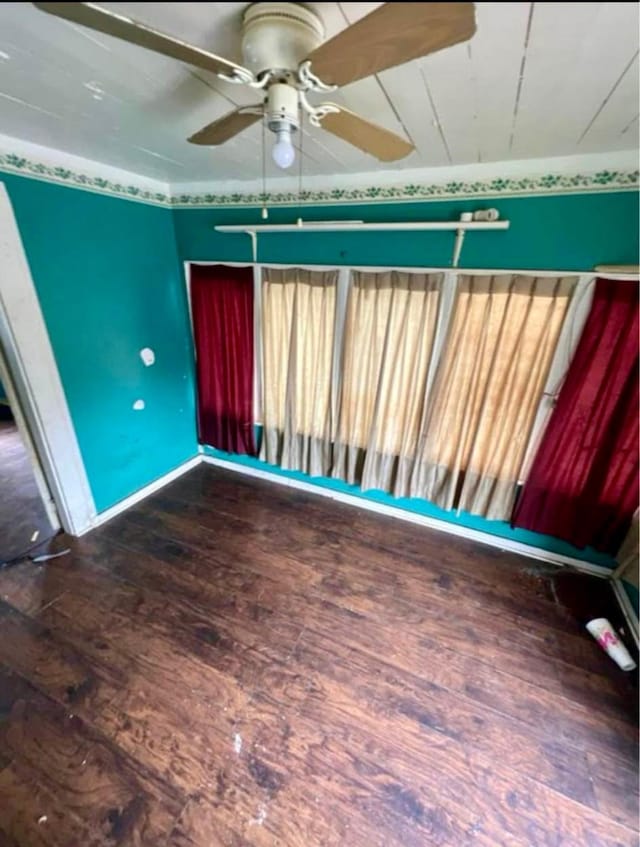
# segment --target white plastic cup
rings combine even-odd
[[[630,671],[636,668],[636,664],[624,644],[621,641],[608,619],[604,618],[598,618],[590,621],[586,624],[586,628],[598,643],[616,663],[623,671]]]

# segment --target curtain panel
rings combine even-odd
[[[426,401],[427,379],[431,362],[443,275],[391,271],[382,273],[353,272],[345,324],[341,387],[332,477],[359,484],[364,489],[377,489],[397,494],[406,489],[415,458],[417,440]]]
[[[614,554],[624,539],[638,505],[638,414],[639,306],[638,285],[634,282],[597,279],[592,306],[575,353],[514,513],[513,525],[559,537],[580,548],[588,546]]]
[[[250,267],[231,267],[223,265],[192,265],[190,290],[194,340],[196,353],[198,442],[229,452],[255,455],[253,424],[254,326],[253,273]]]
[[[331,464],[333,380],[333,358],[338,271],[309,271],[297,268],[281,270],[264,267],[262,286],[263,346],[263,421],[264,427],[260,459],[287,469],[300,471],[313,475],[329,475]]]
[[[447,511],[456,508],[494,520],[509,520],[515,500],[518,482],[526,449],[565,315],[577,278],[538,278],[527,276],[501,275],[497,276],[462,276],[459,281],[453,315],[435,384],[410,485],[410,496],[426,498]]]

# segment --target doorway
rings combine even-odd
[[[52,527],[59,520],[65,532],[71,535],[81,535],[96,524],[96,509],[73,424],[37,294],[6,186],[0,181],[0,348],[4,351],[5,369],[12,377],[19,405],[14,405],[9,395],[14,414],[22,414],[24,426],[17,417],[18,428],[25,437],[25,443],[36,445],[30,456],[37,457],[35,474],[43,479],[44,498],[53,496],[55,510],[51,504]]]
[[[39,460],[2,347],[0,347],[0,567],[22,557],[54,536],[60,528],[60,521]]]

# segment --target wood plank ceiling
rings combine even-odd
[[[477,33],[471,41],[347,86],[331,98],[411,139],[417,149],[394,167],[399,169],[636,149],[638,143],[638,3],[477,3]],[[5,134],[149,176],[176,182],[257,178],[261,172],[261,125],[256,125],[219,149],[196,148],[184,140],[196,130],[238,105],[257,102],[253,90],[225,83],[212,75],[44,14],[28,3],[0,3],[0,127]],[[246,3],[107,3],[103,5],[240,62],[240,17]],[[310,128],[303,138],[304,174],[342,174],[390,168],[326,133]],[[319,2],[310,4],[323,17],[328,38],[380,4]]]

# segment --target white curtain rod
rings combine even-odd
[[[596,269],[549,270],[515,268],[455,268],[440,266],[385,266],[353,264],[319,264],[300,262],[291,262],[287,263],[225,260],[208,261],[194,260],[184,260],[185,267],[192,264],[208,266],[221,264],[233,267],[250,267],[282,269],[298,268],[321,271],[346,269],[355,271],[377,273],[382,272],[399,271],[409,273],[452,273],[470,276],[486,275],[490,276],[505,275],[531,276],[543,278],[579,276],[635,282],[640,282],[640,275],[627,272],[616,273],[612,271],[601,272]]]

